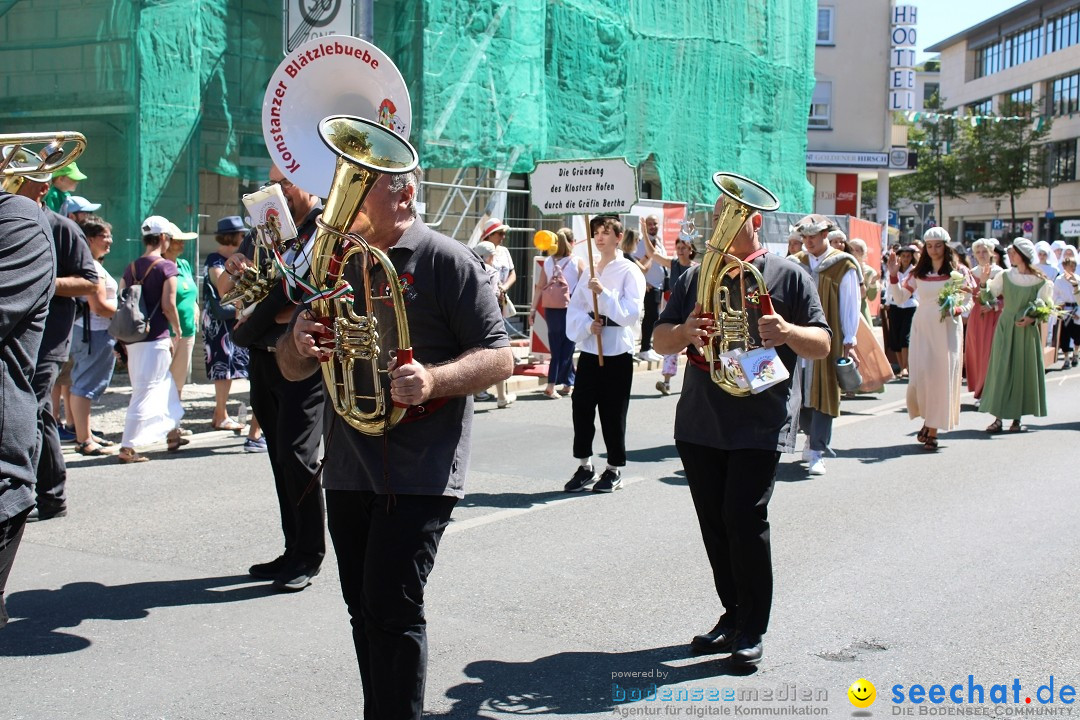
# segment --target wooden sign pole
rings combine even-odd
[[[587,240],[587,249],[589,261],[590,277],[596,278],[592,234],[589,215],[585,213],[585,224]],[[598,353],[598,365],[603,368],[602,328],[601,333],[596,336]],[[592,301],[594,310],[593,315],[595,320],[599,320],[601,317],[598,310],[598,302],[597,295],[593,292]]]

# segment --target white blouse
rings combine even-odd
[[[598,275],[599,280],[605,291],[596,296],[599,314],[608,318],[617,325],[606,325],[601,332],[604,357],[633,352],[635,345],[635,332],[643,314],[643,299],[645,291],[645,278],[635,263],[620,256],[608,263]],[[594,293],[588,288],[588,280],[583,276],[572,296],[567,311],[566,336],[576,343],[579,350],[598,355],[596,337],[591,331]]]

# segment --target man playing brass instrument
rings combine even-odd
[[[415,360],[391,369],[390,399],[411,406],[405,418],[385,435],[365,435],[356,430],[329,407],[325,415],[325,454],[323,478],[329,531],[338,559],[342,592],[350,613],[363,690],[365,718],[421,718],[427,657],[423,593],[441,537],[456,503],[462,496],[470,449],[473,394],[511,376],[513,357],[498,305],[481,260],[465,246],[430,229],[416,215],[415,196],[420,177],[418,172],[378,178],[351,229],[390,257],[400,280]],[[279,341],[277,359],[285,377],[296,380],[319,373],[319,360],[330,356],[315,340],[327,330],[308,309],[298,312],[291,332]],[[364,287],[358,262],[347,263],[344,276],[355,290]],[[377,265],[370,269],[373,289],[385,275]]]
[[[654,329],[654,346],[659,353],[675,353],[687,346],[688,358],[683,389],[677,408],[674,435],[685,470],[714,579],[724,612],[712,630],[693,637],[691,647],[701,653],[731,653],[732,662],[755,665],[762,658],[762,635],[766,632],[772,600],[772,569],[767,509],[781,452],[793,452],[799,399],[790,378],[759,393],[743,397],[732,396],[712,381],[700,350],[704,345],[710,321],[699,317],[701,309],[696,300],[701,265],[685,271],[673,288],[671,296]],[[792,375],[798,355],[817,359],[829,353],[830,333],[811,278],[801,267],[781,257],[767,253],[759,241],[760,213],[749,216],[727,253],[756,267],[763,275],[776,314],[760,316],[750,329],[755,341],[767,348],[773,348]],[[720,281],[738,296],[739,278],[729,276]],[[746,274],[747,295],[755,295],[754,278]],[[719,216],[724,195],[715,204],[714,224]]]
[[[322,431],[324,389],[320,378],[314,377],[291,382],[282,377],[274,353],[278,338],[285,334],[295,307],[278,281],[247,318],[237,323],[232,331],[233,343],[250,349],[249,371],[251,408],[264,432],[280,511],[284,543],[284,553],[272,560],[251,565],[249,575],[260,579],[271,580],[275,589],[288,592],[304,590],[319,572],[325,553],[324,500],[318,490],[319,448]],[[295,243],[285,250],[286,259],[301,276],[307,272],[309,242],[316,230],[316,220],[322,209],[320,200],[287,180],[279,168],[272,165],[268,181],[280,185],[298,232]],[[255,255],[254,240],[250,235],[226,262],[225,272],[218,277],[217,288],[222,296],[229,292]]]

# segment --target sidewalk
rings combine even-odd
[[[107,391],[101,399],[93,403],[91,413],[91,426],[96,430],[100,430],[106,439],[119,443],[123,432],[127,408],[131,393],[130,382],[126,371],[118,368]],[[208,381],[187,383],[182,390],[182,405],[185,411],[182,426],[196,434],[215,433],[227,438],[235,435],[231,432],[214,430],[211,426],[215,404],[214,383]],[[519,394],[541,391],[546,385],[546,365],[529,365],[527,348],[514,347],[518,363],[514,372],[520,371],[526,374],[516,374],[507,381],[507,392]],[[233,380],[228,403],[228,410],[230,417],[236,418],[240,403],[246,404],[250,418],[249,380]],[[650,362],[635,362],[635,372],[655,371],[659,374],[660,363]],[[66,444],[65,449],[69,455],[74,455],[74,445]]]

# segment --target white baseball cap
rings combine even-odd
[[[170,221],[162,216],[155,215],[147,217],[143,222],[141,227],[143,235],[153,235],[166,234],[175,239],[184,240],[194,239],[198,237],[198,233],[192,232],[182,232],[180,228]]]

